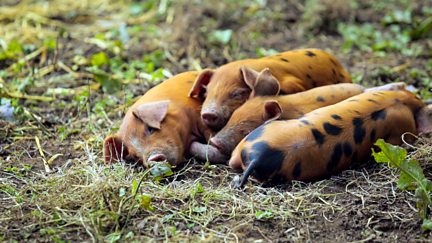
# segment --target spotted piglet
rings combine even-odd
[[[201,72],[195,81],[193,86],[188,96],[205,98],[201,112],[201,119],[205,125],[215,131],[220,130],[226,123],[235,109],[242,105],[245,101],[253,97],[267,95],[274,95],[275,92],[281,92],[281,94],[291,94],[307,90],[315,87],[339,83],[351,83],[351,77],[334,56],[324,51],[317,49],[300,49],[289,51],[262,58],[240,60],[226,64],[214,70],[207,69]]]
[[[321,179],[344,170],[353,162],[366,160],[370,155],[372,145],[379,137],[393,144],[401,144],[401,134],[406,132],[417,133],[415,115],[420,126],[417,130],[426,131],[432,131],[430,113],[432,106],[424,106],[424,103],[413,94],[405,90],[399,91],[375,91],[361,94],[336,104],[315,110],[296,120],[280,121],[274,121],[263,125],[256,129],[240,142],[233,152],[229,164],[232,168],[241,167],[245,172],[238,186],[243,187],[250,176],[261,182],[274,178],[281,178],[287,180],[312,181]]]
[[[241,106],[235,110],[228,122],[219,132],[210,139],[209,144],[201,144],[197,142],[192,143],[191,148],[191,154],[200,159],[204,160],[208,159],[212,163],[227,163],[231,154],[235,147],[245,136],[258,127],[266,122],[278,119],[281,120],[295,119],[300,117],[307,113],[319,108],[335,104],[346,99],[364,92],[369,92],[379,90],[400,90],[405,88],[405,84],[401,82],[370,88],[366,88],[357,84],[347,83],[328,85],[311,89],[303,92],[287,95],[279,95],[269,96],[255,97],[247,101]],[[239,171],[242,168],[232,168]]]

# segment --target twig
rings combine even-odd
[[[54,98],[50,97],[43,96],[29,95],[24,94],[16,92],[15,93],[11,92],[3,91],[5,92],[0,92],[0,98],[13,98],[20,99],[35,100],[48,102],[54,100]]]
[[[411,148],[415,149],[419,149],[420,148],[416,147],[405,141],[405,137],[406,135],[410,135],[414,137],[414,138],[418,140],[420,138],[414,134],[410,132],[406,132],[402,134],[401,138],[403,143],[410,147]]]

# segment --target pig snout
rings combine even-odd
[[[164,154],[160,153],[153,153],[148,157],[147,161],[150,162],[150,161],[155,162],[159,162],[166,161],[167,159],[167,158]]]
[[[213,146],[196,142],[192,142],[190,149],[190,154],[201,160],[207,161],[205,160],[207,160],[215,164],[223,164],[227,162],[229,158],[221,153],[220,153],[218,149]]]
[[[225,124],[227,119],[225,114],[224,109],[218,107],[218,106],[214,105],[210,105],[208,106],[204,106],[201,112],[201,118],[204,124],[211,129],[215,131],[219,131]]]
[[[225,142],[215,137],[214,137],[210,139],[209,143],[216,148],[219,152],[223,154],[228,155],[230,154],[229,148],[227,146]]]
[[[223,124],[221,117],[215,112],[203,112],[201,115],[202,120],[206,126],[210,128],[216,130],[220,130],[218,129],[222,128]]]

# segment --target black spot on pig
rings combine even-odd
[[[389,132],[385,135],[384,135],[383,139],[386,141],[388,141],[390,139],[391,135],[391,133]]]
[[[376,111],[371,114],[371,119],[375,120],[375,121],[379,119],[380,119],[384,120],[386,116],[386,111],[383,109]]]
[[[308,79],[312,79],[313,78],[309,75],[311,74],[306,74],[306,76]]]
[[[299,120],[306,125],[307,125],[311,124],[306,120]]]
[[[285,62],[289,62],[289,60],[284,58],[280,58],[281,61]]]
[[[310,57],[314,57],[317,55],[311,51],[306,51],[306,54],[305,55]]]
[[[267,142],[258,142],[253,145],[251,153],[249,154],[249,158],[251,162],[251,167],[253,163],[257,163],[254,165],[255,169],[251,174],[254,177],[259,180],[263,180],[267,179],[276,172],[280,170],[284,159],[284,155],[283,151],[270,147]]]
[[[337,166],[338,165],[340,160],[342,156],[343,150],[342,145],[341,143],[337,143],[334,148],[330,159],[327,164],[327,170],[328,172],[332,172]]]
[[[261,126],[259,127],[254,130],[246,137],[246,141],[250,142],[255,140],[260,137],[261,137],[262,134],[264,130],[264,126]]]
[[[325,135],[324,135],[317,129],[313,128],[312,130],[311,128],[311,131],[317,144],[320,145],[322,145],[323,144],[325,139]]]
[[[325,101],[324,97],[320,96],[319,95],[316,99],[316,101],[321,102],[325,102]]]
[[[362,143],[366,133],[365,129],[363,127],[363,120],[360,118],[354,118],[352,122],[352,123],[354,126],[354,135],[353,133],[355,143],[357,144],[361,144]]]
[[[376,138],[376,130],[377,129],[373,128],[370,133],[370,140],[372,143],[375,142]]]
[[[323,123],[323,127],[327,134],[331,135],[335,135],[335,136],[340,134],[342,132],[342,128],[339,127],[328,122],[324,122],[326,123]]]
[[[293,169],[293,174],[291,175],[295,178],[298,178],[301,174],[301,161],[298,161],[295,165]]]
[[[334,114],[330,116],[335,120],[342,120],[342,117],[338,116],[340,115]]]
[[[337,63],[331,58],[329,58],[331,63],[335,66],[337,66]]]
[[[358,159],[358,153],[356,150],[353,154],[352,159],[351,157],[351,162],[354,163],[358,163],[359,162]]]
[[[352,156],[351,155],[353,151],[352,150],[352,145],[351,147],[350,143],[346,142],[343,145],[343,152],[346,157]]]
[[[312,66],[310,65],[308,65],[308,68],[312,70]]]
[[[372,103],[379,104],[378,102],[372,99],[367,99],[368,101]]]
[[[241,159],[243,163],[243,164],[247,165],[245,164],[250,164],[246,162],[250,161],[248,159],[248,153],[246,149],[242,149],[241,154]]]
[[[332,68],[332,72],[334,76],[336,76],[336,72],[334,68]]]

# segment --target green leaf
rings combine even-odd
[[[228,29],[224,30],[216,30],[210,33],[209,40],[213,42],[218,42],[222,44],[227,44],[230,40],[232,36],[233,31],[230,29]]]
[[[193,207],[192,210],[194,213],[202,213],[208,210],[207,209],[205,206],[200,206],[202,207]]]
[[[402,190],[415,190],[416,187],[415,182],[410,175],[402,171],[399,177],[399,179],[397,183],[398,188]]]
[[[0,50],[0,60],[11,59],[18,59],[22,56],[23,52],[23,46],[16,40],[14,39],[10,41],[7,46],[6,49]],[[0,46],[1,48],[1,44]]]
[[[386,143],[383,139],[378,139],[375,144],[377,146],[382,150],[379,152],[375,152],[372,148],[372,154],[376,162],[383,162],[390,163],[390,166],[394,167],[398,167],[405,159],[407,155],[407,152],[403,148]]]
[[[272,211],[257,211],[255,214],[256,219],[260,220],[264,220],[269,219],[273,217],[273,215]]]
[[[113,243],[119,241],[121,238],[121,233],[119,232],[116,232],[112,233],[106,236],[107,241],[111,243]]]
[[[105,91],[109,93],[113,93],[121,88],[121,81],[112,77],[112,76],[95,66],[94,66],[86,68],[88,69],[86,70],[92,73],[93,73],[94,77],[95,80],[101,84],[104,90]]]
[[[401,169],[412,177],[412,178],[417,179],[419,183],[426,187],[425,181],[422,181],[425,179],[422,168],[420,166],[418,162],[419,161],[411,160],[404,160],[401,164]]]
[[[106,64],[109,64],[110,60],[107,55],[103,52],[98,52],[100,53],[93,54],[90,59],[91,59],[91,64],[94,66],[100,67]]]
[[[424,219],[421,227],[423,231],[432,231],[432,220],[430,219]]]
[[[196,193],[200,193],[204,192],[204,189],[202,184],[198,182],[196,185],[195,189]]]
[[[261,47],[256,49],[256,53],[258,57],[262,57],[267,56],[274,55],[278,53],[278,51],[274,49],[266,49]]]
[[[138,185],[138,183],[136,179],[135,178],[132,182],[131,194],[134,195],[137,193]]]
[[[432,182],[425,178],[423,171],[418,162],[419,161],[406,159],[407,153],[405,149],[386,143],[381,138],[374,144],[381,149],[381,152],[377,153],[372,149],[374,158],[378,162],[387,162],[391,166],[400,169],[401,173],[398,182],[398,188],[406,190],[415,190],[415,196],[417,200],[416,205],[419,211],[419,214],[422,219],[426,219],[428,209],[431,204],[431,196],[430,194],[432,186]]]
[[[133,231],[129,231],[125,236],[125,239],[132,239],[135,235]]]
[[[119,190],[119,196],[121,197],[125,196],[126,192],[125,188],[123,187],[122,186]]]
[[[173,172],[171,169],[171,165],[166,162],[156,162],[149,165],[151,166],[150,171],[151,175],[153,176],[155,181],[157,181],[164,177],[165,177],[169,176],[173,174]]]
[[[155,210],[154,209],[151,204],[152,197],[150,195],[146,194],[141,194],[143,195],[140,195],[139,199],[140,203],[140,207],[141,206],[147,210],[151,211]]]
[[[56,47],[56,39],[51,38],[47,38],[49,39],[45,39],[43,42],[43,45],[47,47],[50,50],[54,50]]]
[[[415,28],[414,28],[410,34],[413,39],[419,39],[425,37],[429,35],[430,37],[432,30],[432,16],[424,20]]]

